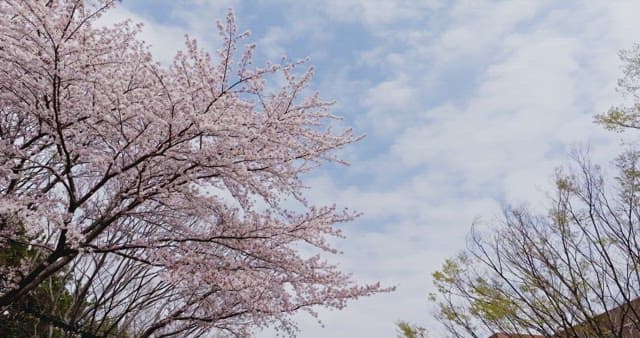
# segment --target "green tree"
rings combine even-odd
[[[445,262],[440,270],[432,274],[435,290],[429,299],[437,305],[437,318],[454,337],[485,337],[496,331],[551,336],[558,334],[577,337],[621,337],[627,329],[640,330],[640,309],[626,305],[640,296],[640,149],[630,149],[619,156],[615,162],[616,176],[611,180],[583,154],[574,155],[572,164],[556,173],[554,193],[549,200],[549,211],[545,215],[533,212],[524,207],[506,209],[497,226],[483,232],[477,223],[472,229],[467,250]],[[622,90],[627,92],[636,101],[632,105],[613,108],[606,113],[597,116],[596,120],[607,128],[618,131],[640,128],[640,46],[620,53],[625,64],[624,77],[619,83]],[[614,308],[623,309],[615,316],[607,314]]]

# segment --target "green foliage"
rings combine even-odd
[[[70,337],[70,332],[83,332],[82,337],[108,337],[102,331],[114,322],[108,318],[103,321],[102,329],[96,329],[85,323],[71,323],[65,317],[73,307],[77,306],[82,309],[90,305],[86,300],[76,299],[66,285],[65,270],[63,270],[44,281],[17,302],[10,306],[0,314],[0,331],[2,337],[13,338],[30,337],[55,338]],[[24,230],[19,226],[18,240],[11,240],[4,243],[0,248],[0,264],[16,268],[25,263],[36,261],[39,256],[38,250],[28,245],[30,239],[24,234]],[[128,337],[126,330],[117,328],[109,337]],[[0,226],[6,226],[9,219],[5,216],[0,216]],[[5,276],[0,276],[0,278],[8,278]]]
[[[488,322],[494,322],[503,320],[514,314],[517,308],[509,296],[504,294],[495,282],[493,284],[480,276],[471,281],[466,274],[470,260],[467,256],[461,254],[455,258],[446,260],[441,270],[432,273],[433,281],[438,293],[432,293],[429,297],[431,301],[438,302],[440,296],[447,299],[455,295],[464,295],[469,301],[469,307],[457,306],[451,303],[439,302],[439,317],[452,321],[467,322],[473,317],[479,317]]]
[[[56,318],[57,314],[66,312],[74,303],[73,297],[65,287],[61,278],[55,276],[48,279],[31,292],[5,310],[0,316],[0,331],[7,337],[41,337],[60,338],[64,336],[64,331],[52,324],[50,319]],[[23,260],[33,259],[36,255],[36,250],[31,249],[25,243],[11,242],[0,250],[0,264],[16,267],[20,265]]]
[[[413,325],[405,321],[399,321],[396,323],[398,330],[398,334],[395,338],[427,338],[427,332],[425,328],[415,325]]]
[[[23,258],[27,256],[27,245],[21,243],[11,242],[2,249],[0,251],[0,265],[7,266],[17,267],[20,263]]]
[[[465,266],[468,262],[468,258],[463,254],[457,255],[457,257],[445,260],[443,265],[442,270],[432,273],[433,280],[436,287],[440,290],[446,290],[459,281],[461,274],[463,274],[465,270]]]
[[[640,128],[640,114],[638,114],[638,110],[639,106],[636,106],[631,109],[627,109],[619,107],[612,107],[607,113],[596,115],[595,120],[597,123],[601,124],[608,130],[617,132],[621,132],[629,128],[636,129]]]
[[[24,234],[24,230],[21,226],[17,228],[19,229],[15,235],[16,237],[24,239],[24,242],[19,242],[12,239],[2,238],[2,242],[0,242],[0,265],[4,266],[17,267],[19,266],[23,258],[29,256],[28,245],[25,243],[27,239]],[[8,214],[0,214],[0,230],[10,229],[13,231],[15,224],[19,224],[14,215]],[[6,278],[6,276],[0,276],[0,278]]]
[[[80,309],[85,308],[92,305],[84,300],[76,300],[72,293],[65,287],[65,281],[59,276],[53,276],[41,284],[18,302],[10,307],[7,314],[0,314],[0,332],[4,333],[3,337],[29,337],[56,338],[80,336],[85,337],[115,337],[122,338],[129,337],[126,329],[117,327],[106,335],[105,330],[113,324],[113,319],[106,317],[101,323],[69,322],[66,316],[76,304],[77,301],[81,302]],[[96,327],[101,324],[100,328]]]
[[[480,316],[488,321],[497,321],[502,320],[515,313],[516,309],[512,300],[506,296],[497,288],[492,287],[483,280],[479,280],[477,285],[472,286],[472,294],[477,298],[472,301],[470,309],[472,314]]]

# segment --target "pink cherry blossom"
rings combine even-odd
[[[195,40],[187,38],[185,50],[178,53],[169,67],[155,62],[146,45],[136,36],[141,27],[125,22],[109,27],[96,27],[95,20],[114,5],[114,1],[50,0],[2,0],[0,4],[0,248],[26,240],[39,252],[18,267],[0,266],[0,307],[7,307],[53,276],[64,276],[71,293],[91,303],[91,311],[78,310],[59,318],[67,323],[81,325],[104,322],[108,318],[133,336],[187,335],[210,332],[243,337],[259,327],[276,326],[289,336],[297,330],[291,314],[303,310],[315,315],[314,306],[344,307],[347,300],[389,290],[376,284],[357,286],[349,276],[324,260],[322,254],[336,253],[327,239],[341,235],[335,224],[352,220],[357,214],[327,206],[313,206],[304,199],[301,176],[327,161],[341,161],[333,152],[359,139],[349,130],[330,130],[331,105],[307,89],[314,69],[298,72],[301,64],[284,62],[258,67],[252,62],[253,44],[240,49],[248,34],[238,33],[232,12],[219,25],[223,45],[213,56],[199,48]],[[274,89],[277,77],[284,79],[284,86]],[[302,255],[303,246],[318,255]],[[286,208],[293,201],[297,203],[294,211]]]

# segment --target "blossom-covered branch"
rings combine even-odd
[[[351,220],[357,215],[331,207],[312,207],[303,197],[300,176],[325,161],[340,161],[332,152],[358,139],[349,129],[336,133],[328,128],[330,104],[307,90],[313,71],[296,72],[302,63],[283,63],[257,67],[252,63],[253,44],[240,53],[238,46],[248,35],[238,33],[232,13],[219,26],[222,48],[213,56],[199,48],[195,40],[187,39],[186,50],[178,53],[169,67],[154,62],[145,44],[136,37],[141,27],[125,22],[109,27],[97,27],[94,21],[115,4],[111,1],[53,0],[7,0],[0,3],[0,211],[0,249],[5,250],[19,242],[30,244],[29,253],[17,263],[0,266],[0,306],[10,308],[51,278],[61,278],[73,295],[73,303],[58,314],[60,320],[103,335],[119,330],[133,336],[168,334],[178,335],[216,330],[242,336],[257,326],[276,324],[290,334],[296,330],[290,314],[319,305],[342,308],[347,300],[383,291],[377,284],[360,286],[319,256],[304,258],[296,249],[302,242],[324,252],[334,252],[326,238],[340,235],[334,224]],[[280,75],[285,85],[275,91],[267,80]],[[286,209],[282,203],[293,200],[300,202],[296,211]]]

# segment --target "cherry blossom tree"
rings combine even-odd
[[[213,56],[199,48],[195,40],[187,38],[185,51],[178,52],[170,66],[155,63],[145,44],[136,37],[142,27],[126,22],[100,28],[95,21],[115,4],[109,0],[3,0],[0,4],[0,251],[5,253],[20,248],[21,256],[0,267],[0,306],[5,313],[21,311],[67,333],[86,336],[180,336],[207,333],[245,337],[258,327],[274,326],[291,336],[297,331],[291,315],[301,310],[315,315],[314,306],[343,308],[347,300],[388,290],[376,284],[360,286],[319,255],[335,252],[328,239],[342,236],[334,224],[352,220],[357,214],[331,206],[313,206],[304,199],[302,176],[326,161],[343,162],[332,153],[358,139],[350,130],[335,131],[330,128],[330,104],[308,89],[313,69],[300,70],[302,61],[255,66],[251,58],[255,45],[240,46],[248,34],[238,32],[231,13],[218,26],[223,45]],[[18,305],[51,281],[63,282],[67,302],[46,312]]]

